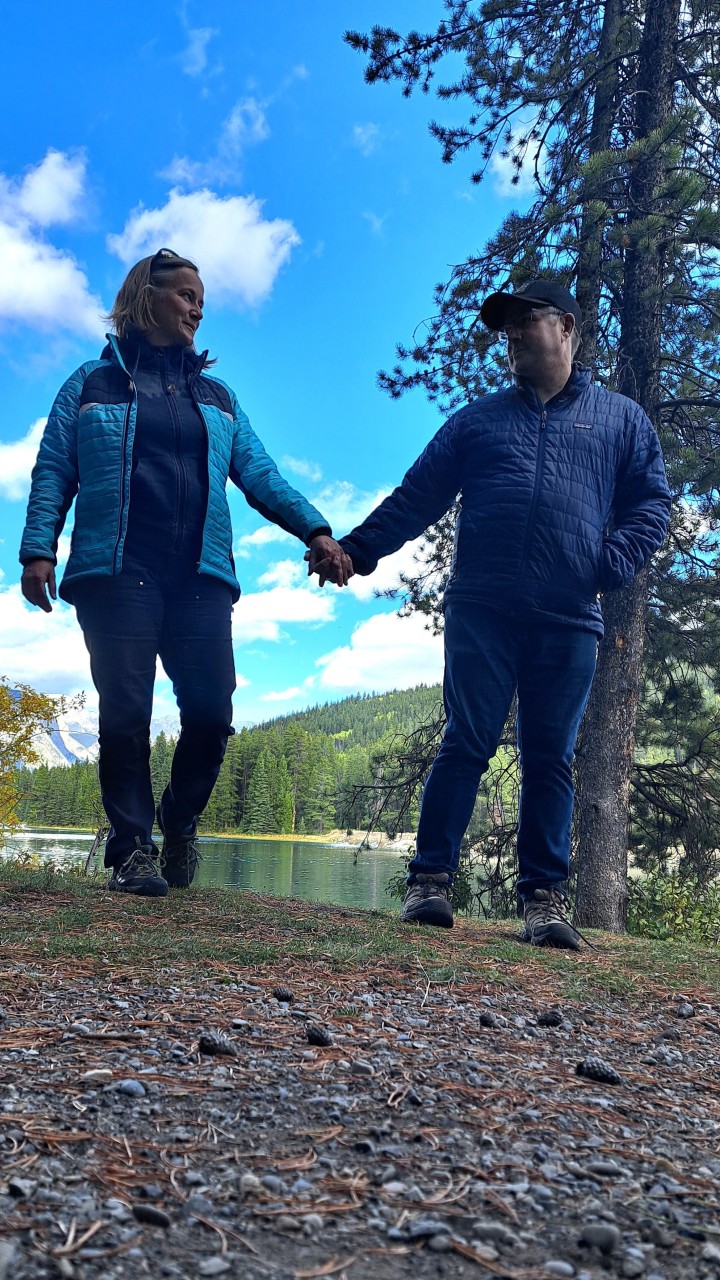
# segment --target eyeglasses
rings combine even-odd
[[[503,328],[499,331],[501,336],[506,336],[509,329],[522,331],[529,328],[532,324],[536,323],[549,316],[554,317],[559,317],[566,313],[556,308],[544,307],[540,309],[531,309],[519,313],[511,318],[507,319]]]

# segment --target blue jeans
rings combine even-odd
[[[74,585],[74,602],[90,658],[92,678],[99,695],[99,772],[103,805],[111,827],[105,850],[105,866],[117,865],[139,843],[151,845],[155,811],[150,770],[150,727],[157,656],[171,679],[180,714],[181,731],[172,762],[170,781],[162,797],[164,827],[174,833],[191,830],[195,819],[205,807],[216,781],[232,729],[232,695],[236,685],[231,633],[232,598],[230,588],[219,580],[195,572],[161,582],[128,573],[117,576],[87,579]]]
[[[573,798],[572,763],[575,743],[595,670],[598,636],[573,626],[509,617],[472,603],[455,601],[446,605],[444,698],[448,726],[423,792],[415,855],[409,865],[409,880],[417,873],[448,873],[452,878],[457,869],[461,841],[471,817],[480,780],[496,750],[515,691],[518,698],[518,740],[521,769],[521,784],[517,854],[519,867],[518,898],[530,898],[536,888],[561,887],[568,878]]]

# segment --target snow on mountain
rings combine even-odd
[[[48,731],[37,735],[33,741],[33,747],[38,756],[38,763],[51,767],[66,766],[82,762],[95,762],[99,754],[97,710],[72,709],[57,714]],[[169,737],[177,737],[179,730],[178,717],[166,716],[153,721],[151,725],[151,737],[153,742],[161,731]]]

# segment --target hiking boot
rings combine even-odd
[[[158,825],[163,835],[163,841],[160,856],[160,864],[168,886],[176,888],[187,888],[191,884],[201,857],[196,841],[197,819],[183,834],[175,834],[165,830],[161,803],[156,812]]]
[[[569,906],[568,900],[557,888],[535,889],[533,896],[524,902],[524,929],[522,940],[536,946],[545,946],[558,948],[579,949],[580,937],[566,916]]]
[[[169,885],[160,873],[157,863],[157,849],[152,845],[142,845],[136,836],[136,849],[125,857],[122,862],[114,866],[108,888],[112,891],[127,893],[142,896],[153,896],[162,897],[167,895]]]
[[[430,874],[418,873],[408,888],[404,898],[401,919],[406,922],[420,923],[449,928],[453,927],[453,910],[449,899],[450,887],[450,878],[448,874]]]

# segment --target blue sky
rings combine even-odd
[[[49,617],[26,605],[19,594],[17,554],[31,469],[45,416],[61,382],[79,363],[100,353],[105,327],[101,319],[130,264],[165,244],[199,262],[207,299],[199,343],[218,358],[217,372],[233,386],[255,429],[285,475],[323,511],[340,537],[392,488],[441,423],[440,415],[417,391],[394,403],[376,387],[376,375],[431,311],[433,286],[486,239],[512,205],[501,164],[479,191],[469,183],[472,156],[445,167],[426,126],[430,116],[462,120],[462,103],[440,106],[422,94],[405,101],[398,86],[365,85],[362,59],[342,42],[345,27],[368,30],[373,23],[433,29],[442,10],[439,1],[349,0],[338,6],[315,0],[218,0],[204,4],[130,1],[121,9],[81,0],[69,6],[30,1],[14,11],[12,48],[0,89],[6,126],[0,173],[0,362],[4,391],[0,438],[0,674],[52,693],[93,692],[84,648],[73,610],[60,602]],[[236,723],[258,721],[308,705],[441,678],[441,646],[416,619],[402,619],[372,591],[392,585],[412,554],[408,548],[344,591],[307,583],[301,544],[262,522],[234,490],[231,497],[237,566],[244,593],[234,613],[237,670]],[[172,714],[172,694],[160,671],[155,712]],[[66,556],[72,515],[60,546]]]

